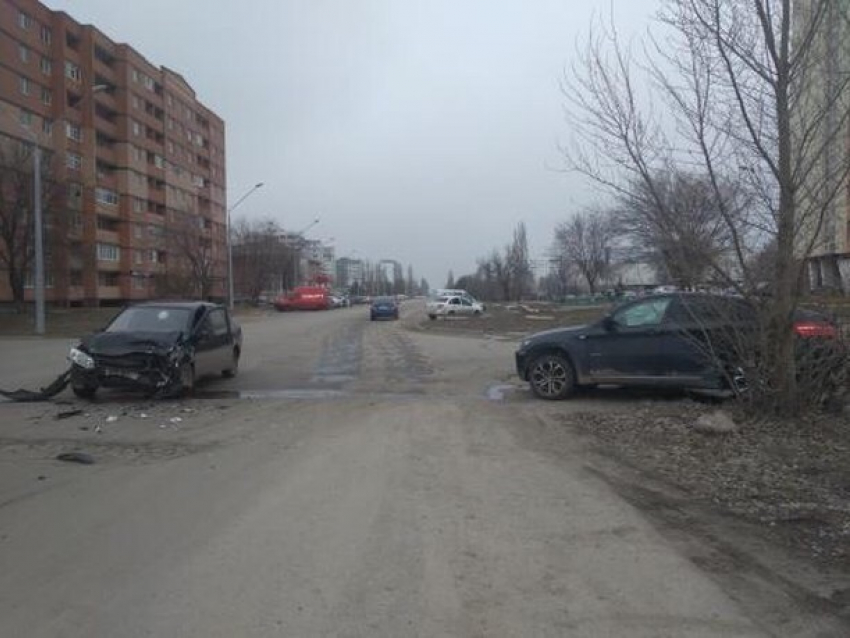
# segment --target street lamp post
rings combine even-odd
[[[34,252],[35,261],[34,284],[35,310],[35,333],[42,336],[45,332],[45,283],[42,196],[41,171],[41,149],[34,140],[33,162],[34,178],[33,206],[34,210]]]
[[[45,332],[46,317],[45,290],[45,266],[43,216],[41,162],[41,149],[35,134],[24,127],[24,132],[30,139],[33,145],[33,227],[34,275],[35,333],[42,336]],[[92,87],[92,94],[111,89],[109,85],[99,84]],[[64,117],[59,120],[64,122]]]
[[[234,288],[233,265],[232,247],[231,226],[231,213],[246,199],[253,193],[264,185],[264,182],[259,182],[246,192],[243,196],[238,199],[234,205],[227,210],[226,221],[227,257],[228,261],[227,268],[228,290],[228,306],[231,311],[234,307]]]

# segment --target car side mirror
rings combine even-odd
[[[614,318],[610,315],[605,317],[602,321],[602,326],[606,332],[614,332],[617,330],[618,324]]]

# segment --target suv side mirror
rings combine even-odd
[[[602,321],[602,327],[608,332],[614,332],[617,330],[618,324],[612,316],[608,315]]]

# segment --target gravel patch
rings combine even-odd
[[[792,420],[744,421],[731,412],[721,415],[735,418],[737,427],[732,431],[707,430],[699,425],[717,417],[717,407],[688,400],[676,402],[645,401],[627,413],[595,412],[562,415],[561,422],[589,437],[594,448],[606,454],[612,454],[655,479],[674,485],[701,503],[761,525],[778,541],[804,551],[813,557],[841,563],[844,569],[850,569],[850,424],[844,416],[828,415]]]

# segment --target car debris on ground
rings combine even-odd
[[[73,452],[67,452],[58,454],[55,458],[60,461],[76,463],[86,465],[91,465],[95,463],[95,458],[86,453],[75,451]]]

